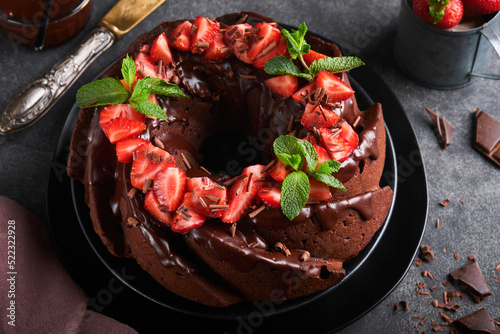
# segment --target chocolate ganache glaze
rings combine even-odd
[[[350,125],[356,122],[355,130],[359,137],[359,146],[334,176],[343,182],[347,192],[331,188],[333,198],[326,202],[308,203],[292,222],[277,209],[267,208],[255,216],[245,215],[238,223],[233,237],[230,225],[209,217],[203,225],[185,234],[175,233],[152,217],[143,207],[144,193],[129,196],[131,163],[117,162],[114,146],[106,138],[99,124],[100,108],[86,108],[81,110],[73,135],[67,173],[85,185],[86,199],[95,230],[113,255],[133,258],[161,284],[171,291],[186,298],[211,306],[225,306],[246,300],[267,299],[275,300],[293,298],[326,289],[340,282],[346,276],[342,264],[355,256],[368,244],[387,216],[392,200],[392,190],[388,187],[380,188],[379,183],[385,160],[385,133],[381,105],[375,104],[365,111],[359,111],[354,97],[340,104],[339,113]],[[218,63],[204,62],[199,55],[171,49],[175,62],[168,68],[170,75],[191,99],[158,97],[160,106],[166,111],[169,122],[146,118],[146,129],[140,137],[154,142],[159,140],[167,151],[176,157],[176,166],[186,171],[187,177],[206,176],[221,184],[252,163],[266,164],[273,159],[272,144],[277,137],[288,133],[291,118],[303,110],[304,106],[290,98],[281,97],[267,88],[263,81],[271,76],[262,71],[233,57]],[[182,20],[174,22],[165,22],[151,32],[142,35],[129,47],[128,54],[135,57],[143,44],[150,44],[162,32],[169,34]],[[253,13],[235,13],[218,18],[222,28],[244,19],[252,25],[260,21],[273,21]],[[231,161],[231,153],[221,149],[219,155],[209,154],[211,145],[218,137],[236,141],[236,155],[246,159]],[[332,56],[341,56],[338,47],[311,36],[308,40],[313,50]],[[295,121],[293,128],[298,138],[306,137],[308,130]],[[119,77],[121,59],[103,75]],[[209,174],[199,167],[214,166]],[[286,245],[287,250],[276,249],[277,244]],[[348,76],[343,72],[342,79],[348,83]],[[183,163],[182,153],[191,168]],[[130,224],[130,216],[138,223]]]

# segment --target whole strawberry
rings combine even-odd
[[[464,8],[461,0],[413,0],[412,7],[417,16],[424,21],[438,28],[445,29],[451,28],[458,24],[462,19]]]
[[[500,0],[462,0],[463,5],[464,9],[464,15],[471,16],[486,15],[500,10]]]

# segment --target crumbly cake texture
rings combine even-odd
[[[334,176],[342,181],[347,191],[331,188],[332,198],[327,201],[308,204],[292,222],[280,210],[268,207],[255,216],[244,215],[236,224],[229,224],[210,218],[200,227],[183,234],[175,233],[152,217],[144,207],[144,195],[140,191],[133,197],[129,197],[131,163],[121,163],[116,160],[115,145],[108,141],[99,124],[99,114],[102,108],[82,108],[71,140],[67,174],[85,184],[85,198],[95,230],[112,255],[132,258],[165,288],[185,298],[210,306],[221,307],[249,300],[278,300],[295,298],[323,290],[339,283],[347,275],[342,263],[354,257],[368,245],[387,217],[393,196],[391,188],[379,186],[385,159],[385,131],[381,105],[376,103],[365,111],[360,111],[353,96],[342,104],[341,116],[351,125],[356,122],[355,129],[359,137],[359,146]],[[175,59],[179,85],[191,99],[159,98],[169,118],[169,123],[147,118],[143,138],[161,142],[165,149],[176,158],[176,166],[184,170],[188,177],[207,176],[222,184],[232,177],[222,173],[214,177],[200,168],[206,158],[199,150],[211,137],[230,132],[244,134],[244,138],[259,138],[259,160],[264,165],[273,160],[272,143],[274,139],[289,132],[290,118],[305,107],[290,98],[283,98],[269,90],[262,81],[270,77],[266,73],[233,57],[219,64],[205,63],[199,56],[171,49]],[[163,31],[168,35],[183,20],[165,22],[153,30],[138,37],[126,52],[135,57],[143,44],[151,44]],[[252,13],[234,13],[217,18],[222,28],[245,20],[252,26],[258,21],[273,22],[268,18]],[[311,49],[329,56],[341,56],[338,47],[314,37],[308,37]],[[117,78],[120,74],[121,59],[103,75]],[[308,131],[297,122],[292,125],[298,138],[306,138]],[[340,78],[348,84],[345,72]]]

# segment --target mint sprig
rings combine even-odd
[[[284,56],[279,56],[269,59],[264,66],[265,72],[272,75],[285,75],[289,74],[311,80],[321,71],[324,70],[334,73],[344,72],[366,64],[362,60],[357,57],[352,56],[338,57],[327,57],[313,61],[308,67],[302,56],[310,52],[310,45],[306,42],[305,37],[307,30],[305,23],[302,23],[297,30],[290,31],[282,28],[281,33],[287,42],[288,51],[292,59],[291,59]],[[299,59],[304,69],[300,70],[292,60]]]
[[[332,187],[345,190],[341,182],[331,175],[339,170],[341,165],[338,161],[332,160],[324,161],[317,169],[318,159],[318,155],[312,144],[307,141],[302,141],[295,137],[286,135],[282,135],[275,140],[273,144],[273,150],[278,159],[285,165],[291,168],[293,172],[287,175],[282,185],[280,206],[283,214],[292,221],[298,215],[307,202],[310,192],[309,176]],[[306,162],[309,175],[301,170]]]
[[[132,107],[141,113],[168,121],[165,111],[158,105],[148,100],[151,93],[172,97],[189,98],[176,84],[169,83],[162,79],[148,76],[137,81],[132,89],[132,85],[136,77],[136,67],[133,59],[127,55],[122,62],[121,72],[125,82],[129,87],[128,91],[119,79],[109,77],[86,84],[77,91],[76,97],[77,103],[80,108],[85,108],[106,105],[111,105],[123,103],[128,100]]]

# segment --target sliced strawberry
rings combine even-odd
[[[288,74],[289,75],[284,75],[273,77],[264,81],[267,87],[276,93],[284,97],[289,97],[297,90],[298,86],[298,79],[296,76]]]
[[[271,187],[265,187],[261,188],[258,192],[258,195],[264,204],[269,207],[274,208],[280,208],[281,194],[281,188],[280,188],[276,185],[275,185]]]
[[[193,229],[194,229],[200,226],[205,222],[206,218],[205,216],[199,214],[194,210],[189,208],[182,204],[177,210],[175,215],[173,219],[173,222],[171,226],[171,230],[178,233],[186,233]]]
[[[222,61],[222,60],[226,59],[232,55],[232,51],[223,41],[223,37],[222,33],[217,33],[216,36],[210,44],[208,48],[203,52],[202,57],[205,61],[216,62]]]
[[[331,160],[330,156],[326,150],[322,147],[318,145],[313,144],[313,146],[315,149],[318,155],[318,162],[316,165],[315,170],[323,163],[326,161]],[[309,173],[308,169],[307,168],[307,162],[305,162],[302,170],[307,173]]]
[[[258,180],[264,176],[261,170],[266,166],[258,165],[253,165],[243,169],[242,175],[247,175],[247,177],[234,183],[229,190],[228,196],[229,208],[224,213],[221,219],[223,222],[230,223],[237,222],[253,202],[260,187],[262,182]]]
[[[140,75],[136,74],[136,75],[133,82],[132,83],[132,88],[134,87],[137,81],[137,80],[141,79]],[[129,87],[129,86],[125,80],[126,79],[122,79],[120,80],[124,87],[128,90],[130,90]]]
[[[300,103],[301,102],[310,94],[316,89],[316,84],[315,82],[311,82],[296,91],[292,96],[292,98],[296,101]]]
[[[153,103],[158,104],[158,99],[156,94],[155,93],[151,93],[148,97],[148,100]]]
[[[179,206],[184,197],[186,180],[186,174],[180,169],[175,167],[171,167],[166,169],[158,171],[155,176],[153,182],[153,190],[158,201],[170,211],[175,211]]]
[[[146,179],[154,180],[156,173],[161,170],[171,167],[175,167],[175,159],[167,152],[155,146],[148,142],[147,144],[140,146],[136,152],[132,165],[131,176],[131,182],[134,187],[142,190]]]
[[[248,51],[248,58],[254,60],[266,52],[267,49],[274,47],[268,45],[272,45],[277,46],[280,42],[281,32],[277,27],[266,22],[260,22],[255,25],[255,30],[259,30],[258,31],[255,37],[255,40]]]
[[[341,162],[345,161],[352,153],[354,150],[349,142],[343,137],[339,135],[339,131],[334,133],[333,131],[327,128],[319,128],[321,139],[321,143],[323,147],[329,154],[332,159]]]
[[[327,96],[334,102],[340,102],[346,100],[350,98],[354,95],[354,91],[344,82],[338,77],[336,75],[322,69],[318,74],[316,78],[316,83],[318,88],[323,88]]]
[[[191,46],[191,42],[190,41],[191,35],[192,23],[187,20],[177,26],[172,32],[170,36],[169,41],[172,47],[178,50],[183,51],[189,51]]]
[[[196,177],[192,178],[187,178],[186,183],[186,192],[193,192],[196,187],[201,188],[199,189],[204,188],[212,186],[214,182],[208,177]]]
[[[326,184],[319,181],[311,177],[309,177],[310,188],[310,192],[309,196],[308,201],[326,201],[332,198],[329,187]]]
[[[339,121],[340,116],[328,107],[318,104],[315,108],[315,105],[310,103],[306,104],[305,111],[301,119],[301,123],[305,128],[309,129],[325,127],[331,127]]]
[[[111,120],[115,118],[123,118],[131,120],[139,121],[140,122],[144,122],[145,118],[144,114],[140,113],[129,104],[117,104],[113,105],[108,105],[101,111],[99,119],[101,126]]]
[[[291,171],[287,169],[285,165],[284,165],[279,159],[273,168],[270,173],[270,176],[275,180],[279,182],[283,182],[287,175],[291,173]]]
[[[340,134],[340,136],[347,140],[350,144],[353,150],[357,148],[359,142],[359,138],[357,134],[349,123],[343,119],[338,124],[342,130]]]
[[[313,50],[310,50],[308,54],[303,55],[304,62],[309,66],[316,60],[328,57],[325,55],[320,53]]]
[[[220,30],[220,25],[218,22],[214,22],[204,17],[198,16],[194,21],[192,26],[191,35],[191,53],[201,53],[208,48],[211,42],[213,41]]]
[[[115,143],[121,140],[126,138],[137,137],[142,131],[146,129],[146,125],[142,122],[123,118],[115,118],[107,122],[102,125],[102,128],[107,138],[109,139],[111,143]]]
[[[251,44],[252,34],[253,29],[251,25],[245,23],[243,24],[233,25],[228,27],[225,32],[223,39],[226,44],[230,47],[236,57],[240,60],[251,65],[252,61],[248,56],[248,50]]]
[[[260,69],[264,69],[266,62],[270,59],[279,56],[285,56],[290,57],[288,51],[286,39],[282,36],[279,43],[273,48],[268,52],[259,57],[258,57],[252,62],[253,66]]]
[[[132,161],[133,152],[137,150],[141,145],[149,143],[147,140],[140,138],[128,138],[117,142],[116,147],[116,152],[118,160],[123,163],[127,163]]]
[[[170,226],[172,224],[173,218],[172,212],[168,212],[166,208],[161,205],[155,196],[152,190],[146,194],[145,199],[144,208],[148,211],[157,219],[161,222],[165,224]]]
[[[211,186],[205,187],[195,187],[195,188],[189,197],[185,199],[185,205],[188,207],[194,209],[198,213],[205,216],[214,217],[221,217],[225,209],[224,207],[227,203],[227,188],[214,184],[213,182]]]
[[[153,61],[158,61],[162,59],[165,65],[170,63],[174,61],[173,60],[169,45],[168,44],[167,38],[164,32],[158,36],[153,43],[151,47],[151,57]]]
[[[157,66],[152,58],[150,54],[151,48],[146,43],[140,50],[134,61],[137,71],[143,74],[144,76],[159,77],[157,69]]]
[[[326,161],[330,160],[330,157],[327,151],[322,147],[318,145],[313,145],[318,155],[318,163],[316,166],[316,168]]]

